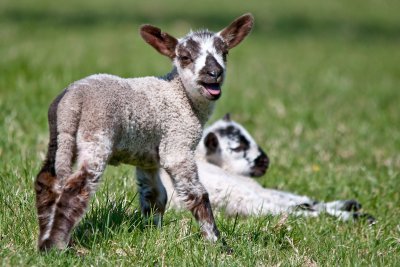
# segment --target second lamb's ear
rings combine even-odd
[[[219,144],[217,136],[212,132],[211,132],[207,134],[207,135],[204,139],[204,144],[207,150],[207,155],[215,153],[217,151]]]
[[[234,47],[240,43],[250,32],[253,26],[254,20],[253,16],[249,13],[243,15],[235,20],[227,27],[220,31],[219,34],[224,40],[228,46],[229,50],[230,49]]]
[[[152,46],[160,53],[172,59],[176,56],[175,52],[175,48],[178,42],[178,40],[172,36],[167,33],[163,32],[158,28],[148,24],[146,25],[141,26],[140,30],[140,34],[145,41]]]
[[[223,117],[222,119],[227,122],[230,122],[231,120],[230,113],[226,113]]]

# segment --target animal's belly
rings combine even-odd
[[[158,151],[155,149],[150,151],[141,151],[139,152],[135,151],[123,150],[118,150],[113,153],[108,163],[111,165],[118,165],[122,163],[132,165],[146,169],[151,169],[159,167],[159,162]]]
[[[158,145],[160,142],[160,137],[156,128],[150,122],[147,128],[141,127],[138,123],[125,123],[130,126],[127,128],[123,128],[122,133],[117,138],[108,164],[117,165],[121,163],[132,165],[139,167],[148,169],[151,168],[157,168],[159,164],[159,156]]]

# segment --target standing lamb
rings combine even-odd
[[[63,249],[68,245],[73,227],[79,222],[88,206],[89,198],[94,192],[107,164],[116,165],[122,163],[135,165],[140,195],[141,213],[146,217],[155,212],[154,223],[160,226],[167,199],[166,193],[158,174],[161,167],[172,177],[174,187],[179,197],[192,213],[199,224],[201,232],[207,240],[216,241],[219,235],[214,219],[207,191],[199,181],[196,163],[194,157],[196,147],[201,137],[203,128],[213,109],[215,102],[221,95],[221,86],[224,80],[226,59],[229,50],[239,44],[251,31],[253,24],[253,16],[246,13],[216,34],[207,30],[189,33],[185,38],[177,39],[153,26],[145,25],[140,28],[140,33],[144,40],[162,54],[173,60],[173,70],[164,77],[123,78],[106,74],[93,75],[72,83],[51,103],[48,114],[50,138],[46,160],[35,181],[36,201],[40,230],[38,244],[40,250],[47,250],[53,247]],[[76,162],[77,169],[73,171],[72,166]]]

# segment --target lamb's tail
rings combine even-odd
[[[58,145],[57,144],[57,113],[58,105],[65,93],[65,90],[64,93],[60,94],[53,102],[50,106],[48,112],[49,135],[49,140],[47,153],[46,158],[40,171],[38,175],[39,177],[43,173],[48,173],[52,176],[56,176],[55,169],[55,159]]]

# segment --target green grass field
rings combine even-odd
[[[54,1],[2,0],[0,4],[0,261],[3,266],[80,266],[114,266],[118,265],[137,266],[221,266],[400,266],[400,15],[400,2],[392,0],[309,1],[182,1],[93,1]],[[259,181],[262,185],[307,195],[322,200],[357,198],[363,205],[364,210],[378,218],[373,227],[361,222],[339,222],[328,216],[316,218],[283,218],[269,216],[258,218],[227,218],[222,214],[217,214],[217,222],[223,236],[234,252],[228,255],[221,246],[209,244],[200,238],[197,225],[189,213],[168,212],[165,217],[165,225],[161,230],[144,227],[137,212],[138,205],[133,167],[108,168],[90,209],[73,235],[75,247],[66,251],[39,255],[36,248],[37,227],[33,182],[45,155],[48,137],[47,108],[54,97],[71,82],[94,73],[110,73],[126,77],[166,74],[170,69],[171,63],[145,44],[138,34],[139,24],[154,23],[175,36],[183,36],[190,29],[206,27],[217,32],[244,12],[252,12],[256,19],[255,29],[247,40],[229,54],[227,79],[212,121],[229,111],[236,120],[245,125],[271,157],[271,169]]]

